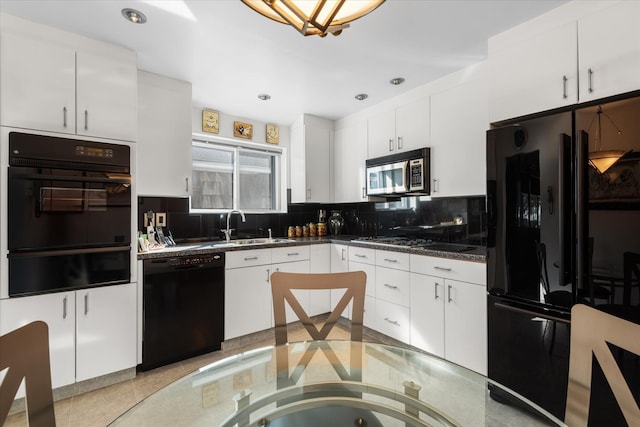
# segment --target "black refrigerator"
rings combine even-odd
[[[634,154],[640,151],[640,138],[617,138],[620,133],[640,136],[640,97],[596,105],[530,119],[487,131],[487,229],[488,379],[506,386],[537,404],[560,419],[564,418],[568,377],[572,305],[581,303],[603,308],[622,303],[621,277],[623,252],[640,252],[640,191],[627,181],[637,179],[640,184],[640,159]],[[596,361],[594,368],[590,415],[590,425],[626,425],[605,378]],[[605,173],[598,172],[589,164],[589,153],[598,150],[604,142],[618,145],[631,152]],[[621,367],[636,398],[640,402],[640,364],[636,357],[616,349]],[[498,387],[490,386],[490,394],[495,399],[509,404],[509,396]],[[595,270],[612,280],[598,284],[592,277]],[[631,289],[631,304],[638,305],[638,289]],[[626,167],[627,177],[620,178]],[[610,113],[598,115],[598,111]]]

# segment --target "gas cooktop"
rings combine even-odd
[[[397,237],[360,237],[360,238],[352,240],[353,242],[367,244],[388,246],[395,247],[403,247],[423,249],[448,252],[467,252],[477,249],[477,247],[462,244],[448,243],[434,242],[430,240],[419,238]]]

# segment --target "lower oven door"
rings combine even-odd
[[[9,296],[18,296],[38,294],[61,290],[78,289],[87,287],[130,282],[131,265],[130,260],[131,253],[130,245],[122,246],[68,250],[9,253]]]

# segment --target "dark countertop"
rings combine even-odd
[[[214,243],[224,243],[222,242],[206,242],[191,244],[182,244],[148,252],[138,253],[137,258],[139,260],[180,256],[201,255],[205,254],[246,250],[298,246],[302,245],[335,243],[349,246],[384,250],[405,253],[484,263],[486,262],[486,247],[478,246],[473,250],[462,252],[417,248],[358,242],[353,240],[358,236],[340,235],[330,235],[332,236],[291,238],[292,242],[236,246],[226,246],[222,245],[217,247]]]

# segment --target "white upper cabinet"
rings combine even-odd
[[[304,114],[291,126],[290,147],[291,194],[291,203],[318,202],[332,202],[332,183],[331,178],[332,174],[331,159],[331,139],[333,131],[333,122],[322,118]]]
[[[138,71],[138,113],[139,135],[137,149],[137,194],[148,196],[183,197],[189,195],[189,182],[191,175],[191,107],[192,87],[190,83],[143,71]]]
[[[490,120],[494,122],[577,103],[577,30],[575,21],[533,34],[516,43],[503,47],[497,47],[498,43],[489,42],[490,82]]]
[[[488,69],[484,63],[474,71],[474,78],[431,96],[431,197],[449,197],[479,195],[485,194],[486,168],[485,162],[486,150],[486,131],[489,127],[488,104],[489,106]]]
[[[346,203],[367,201],[366,191],[365,164],[367,156],[367,122],[363,120],[336,130],[334,134],[334,153],[333,157],[334,171],[334,202],[339,203]]]
[[[427,96],[396,108],[372,115],[368,120],[368,159],[429,146],[429,100]]]
[[[583,17],[578,22],[578,47],[580,88],[579,99],[582,102],[640,89],[640,1],[622,1],[615,3],[607,3],[606,7]]]
[[[594,1],[590,2],[570,2],[548,13],[489,39],[489,54],[491,82],[491,121],[495,122],[640,89],[640,1]]]
[[[2,126],[11,126],[30,129],[38,129],[64,133],[75,133],[75,50],[65,46],[55,44],[40,36],[35,35],[31,37],[3,31],[0,37],[0,118]]]
[[[97,46],[90,51],[78,50],[76,55],[77,101],[77,134],[88,136],[122,140],[137,141],[137,71],[136,56],[134,52],[110,46]]]
[[[136,55],[134,51],[85,38],[3,14],[0,53],[0,123],[5,126],[130,141],[137,141],[137,70]]]

